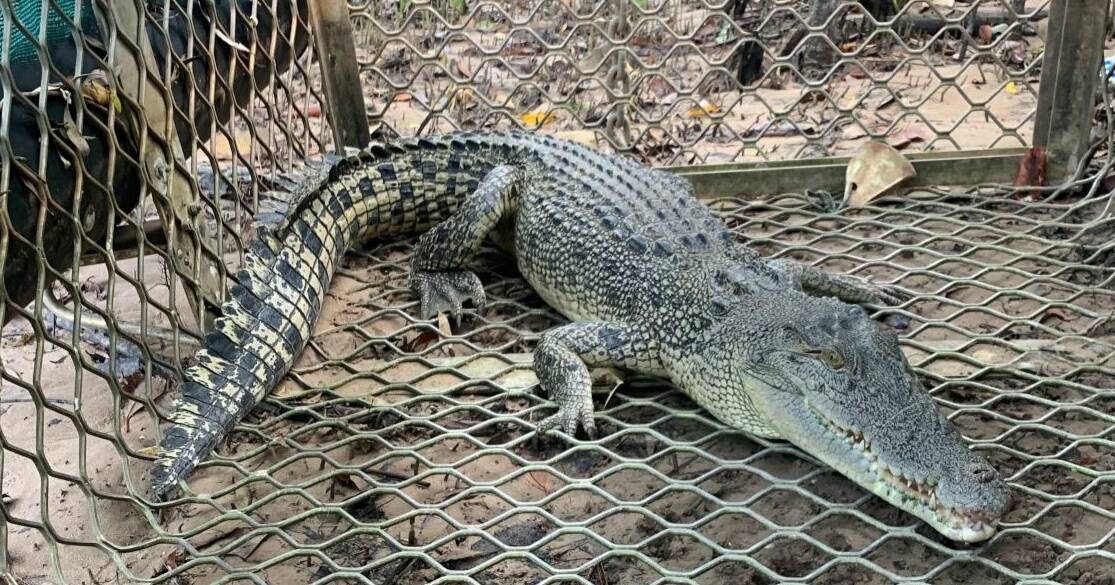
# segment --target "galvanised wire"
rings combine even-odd
[[[951,419],[1011,482],[1016,500],[999,535],[980,547],[959,547],[787,445],[757,440],[722,426],[677,392],[653,380],[602,381],[596,401],[600,439],[537,438],[532,425],[554,409],[534,392],[529,355],[542,332],[564,321],[531,292],[505,257],[489,249],[478,262],[490,305],[458,324],[420,322],[405,283],[413,240],[372,243],[346,256],[310,345],[292,374],[190,481],[197,494],[161,505],[147,499],[145,474],[173,385],[155,375],[152,356],[189,355],[188,340],[130,348],[117,336],[69,333],[49,318],[5,326],[0,401],[0,486],[11,499],[0,506],[0,576],[87,583],[362,583],[965,582],[1083,583],[1103,577],[1115,559],[1115,371],[1112,233],[1111,150],[1104,142],[1075,190],[1019,190],[992,186],[923,190],[853,209],[834,209],[823,194],[803,193],[752,199],[725,197],[710,202],[736,233],[768,255],[792,257],[901,287],[911,298],[875,316],[900,332],[910,359]],[[328,148],[329,133],[314,123],[319,87],[308,60],[254,101],[274,117],[244,107],[220,127],[230,138],[247,132],[250,155],[227,160],[213,141],[199,147],[215,173],[212,206],[229,210],[228,237],[242,250],[243,228],[258,208],[272,210],[303,175],[302,162]],[[179,328],[167,307],[158,259],[124,260],[105,249],[106,262],[67,277],[71,294],[107,317]],[[596,137],[648,136],[630,106]],[[628,7],[630,18],[656,17],[668,23],[685,5]],[[437,12],[415,3],[407,27],[463,5],[451,1]],[[588,2],[571,4],[588,21],[603,19],[611,8]],[[759,6],[769,24],[781,13],[805,14],[797,4]],[[672,141],[688,109],[667,113],[660,122]],[[500,39],[490,53],[496,62],[515,55],[515,43]],[[440,111],[416,130],[431,133],[457,114]],[[556,5],[522,4],[533,23]],[[409,102],[424,100],[418,78],[406,80]],[[410,119],[388,112],[383,120],[409,132]],[[900,53],[918,51],[917,39],[900,41]],[[767,134],[734,138],[759,146]],[[355,5],[357,23],[367,24],[368,11]],[[486,8],[463,4],[474,18]],[[461,28],[471,40],[484,34]]]
[[[503,2],[454,0],[375,2],[351,0],[361,66],[371,83],[370,108],[387,136],[438,129],[525,126],[557,131],[586,131],[603,147],[637,155],[648,162],[667,165],[848,155],[869,138],[911,144],[909,150],[954,150],[1026,146],[1031,142],[1040,48],[1031,32],[1047,17],[1048,1],[979,0],[961,5],[923,0],[900,2],[693,0],[635,2],[606,0]],[[896,15],[869,11],[866,6],[900,6]],[[764,64],[742,73],[746,61]]]
[[[5,339],[27,335],[19,350],[6,347],[0,363],[0,445],[0,473],[6,495],[0,520],[0,574],[21,570],[19,554],[44,550],[45,565],[30,561],[32,571],[62,576],[66,547],[108,542],[104,529],[114,522],[93,516],[68,528],[51,526],[52,490],[64,484],[99,502],[112,499],[92,486],[93,469],[106,463],[85,458],[90,445],[99,441],[119,446],[118,462],[138,453],[122,439],[129,425],[122,415],[111,415],[105,425],[90,419],[86,406],[94,395],[118,410],[142,400],[149,409],[160,382],[152,383],[156,350],[172,371],[180,358],[191,354],[187,332],[197,330],[183,296],[184,279],[167,268],[175,252],[149,236],[156,221],[153,189],[137,155],[159,144],[153,136],[138,138],[131,123],[143,95],[128,95],[114,79],[111,54],[137,53],[137,43],[123,39],[127,24],[100,19],[111,6],[83,0],[35,3],[0,1],[0,121],[0,189],[5,201],[0,241],[0,265],[13,265],[16,242],[34,251],[25,266],[36,300],[26,307],[5,302]],[[304,7],[288,1],[248,2],[173,0],[137,4],[146,22],[132,23],[131,29],[146,28],[149,43],[164,57],[168,43],[188,39],[170,59],[159,57],[162,69],[148,72],[157,90],[176,100],[164,115],[173,118],[189,158],[185,163],[203,195],[194,218],[209,238],[202,246],[233,264],[246,242],[246,228],[261,205],[259,188],[286,170],[321,157],[332,145],[321,115],[321,92],[307,56],[292,57],[290,44],[306,44],[309,26]],[[151,344],[128,344],[119,329],[92,335],[95,347],[122,348],[117,353],[90,355],[80,336],[56,325],[81,320],[87,323],[97,319],[138,325]],[[65,461],[75,468],[63,472],[49,454],[55,439],[47,428],[67,424],[82,456]],[[48,290],[70,306],[62,315],[47,315]],[[40,486],[37,496],[15,493],[14,484]],[[43,541],[32,543],[25,519],[30,520]],[[250,88],[239,101],[229,99],[240,83]],[[34,415],[13,414],[21,408],[33,408]],[[64,359],[47,358],[51,351],[64,353]],[[57,226],[73,227],[60,238]],[[274,22],[284,8],[287,22]]]

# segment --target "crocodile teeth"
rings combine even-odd
[[[980,517],[967,514],[959,510],[950,509],[940,505],[937,498],[936,489],[937,482],[930,480],[921,481],[908,477],[884,464],[880,463],[878,456],[872,451],[869,443],[862,433],[841,427],[813,408],[814,415],[820,423],[832,430],[838,436],[842,436],[849,446],[861,452],[867,470],[885,482],[895,496],[921,505],[933,510],[937,517],[958,531],[966,535],[980,535],[989,530],[989,525]]]

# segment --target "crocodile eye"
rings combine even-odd
[[[833,350],[826,350],[823,355],[826,362],[829,366],[835,370],[840,370],[844,368],[845,364],[844,356],[840,352]]]

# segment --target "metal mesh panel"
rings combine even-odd
[[[47,576],[78,584],[118,553],[120,528],[150,517],[132,507],[125,516],[120,494],[141,494],[144,479],[130,474],[157,436],[149,414],[142,433],[134,433],[135,413],[165,391],[182,357],[191,355],[198,314],[189,299],[208,279],[211,292],[221,294],[224,266],[238,263],[257,213],[274,208],[265,193],[283,174],[319,160],[333,147],[322,114],[320,84],[306,48],[312,44],[305,0],[251,0],[116,2],[93,0],[25,1],[0,1],[0,208],[0,266],[5,276],[2,292],[3,352],[0,356],[0,473],[4,498],[0,508],[0,575]],[[190,270],[181,262],[204,249],[215,273],[195,260]],[[108,333],[74,325],[94,325],[108,321]],[[124,492],[121,469],[130,470]]]
[[[1004,189],[923,190],[836,212],[820,194],[714,201],[734,231],[767,254],[791,257],[901,286],[912,300],[876,316],[901,332],[907,354],[958,427],[1010,480],[1016,497],[1001,534],[980,547],[959,547],[785,444],[761,442],[725,428],[677,392],[650,379],[597,388],[598,441],[535,437],[532,423],[553,412],[552,404],[533,395],[529,356],[541,332],[563,321],[522,282],[508,258],[489,249],[478,262],[490,304],[458,324],[420,322],[405,284],[412,241],[371,243],[345,257],[310,346],[291,375],[189,482],[202,496],[159,505],[145,498],[151,448],[174,386],[160,373],[192,350],[180,288],[160,285],[169,254],[118,259],[113,248],[64,281],[85,310],[147,325],[149,338],[140,349],[88,330],[76,335],[40,306],[3,327],[0,407],[0,571],[30,583],[301,583],[552,582],[609,583],[926,582],[931,583],[1104,582],[1115,567],[1115,359],[1112,230],[1111,160],[1100,153],[1101,174],[1081,192],[1020,192]],[[384,132],[425,133],[454,126],[518,124],[541,108],[486,95],[482,68],[519,67],[510,88],[564,84],[519,45],[544,42],[544,53],[586,58],[577,34],[625,39],[638,33],[608,32],[614,3],[401,3],[354,5],[371,111],[381,113]],[[822,109],[845,75],[784,72],[783,89],[773,89],[775,63],[755,90],[702,90],[700,80],[724,78],[664,66],[656,72],[680,103],[648,123],[636,98],[610,98],[617,121],[580,115],[572,104],[613,86],[602,67],[584,76],[589,90],[561,95],[574,115],[543,126],[550,133],[596,127],[599,144],[661,162],[768,159],[841,153],[858,143]],[[330,142],[322,124],[318,85],[307,55],[214,128],[216,137],[188,145],[211,221],[223,209],[220,244],[233,265],[257,210],[278,210]],[[980,87],[1009,104],[1005,113],[983,112],[980,96],[963,100],[976,112],[909,144],[908,149],[997,146],[1027,142],[1037,37],[1013,35],[1017,21],[985,43],[975,34],[961,65],[946,65],[960,45],[947,33],[934,40],[902,30],[889,50],[917,53],[931,66],[990,75]],[[745,38],[777,55],[777,35],[809,19],[803,3],[749,4],[717,55],[698,67],[734,74],[723,62]],[[631,29],[686,31],[676,51],[698,54],[708,47],[694,40],[709,13],[719,37],[728,7],[636,2],[624,9]],[[408,70],[417,62],[440,62],[437,43],[448,39],[487,40],[464,74],[439,75],[453,61]],[[847,58],[879,77],[870,42],[851,35]],[[623,69],[632,88],[661,84],[641,69],[637,50]],[[931,108],[933,91],[905,103],[899,89],[895,91],[906,122]],[[1023,66],[1003,63],[1002,50],[1010,40],[1032,44]],[[139,221],[114,211],[135,232],[141,251],[165,247],[149,240]],[[540,23],[562,11],[573,17],[554,39]],[[768,108],[756,134],[742,107],[757,103]],[[210,61],[226,30],[191,50]],[[870,133],[892,140],[902,127],[867,124]],[[15,181],[17,163],[6,156],[1,181]],[[435,44],[419,57],[390,57],[422,47],[425,37]],[[266,43],[247,46],[246,61],[266,55]],[[781,114],[769,95],[780,90],[791,107]],[[466,79],[452,101],[439,87]],[[724,98],[717,106],[688,115],[696,103]],[[924,2],[910,2],[903,14],[924,16]],[[970,89],[960,78],[943,84],[960,93]],[[816,135],[804,131],[812,115],[821,116]],[[860,116],[870,96],[846,108]],[[152,323],[172,328],[161,342]],[[216,88],[191,102],[214,101]],[[45,125],[58,141],[67,130]],[[521,42],[507,31],[532,31]]]
[[[9,543],[17,568],[50,538],[24,526],[73,525],[66,515],[80,514],[104,533],[103,550],[118,550],[120,567],[101,554],[95,581],[110,582],[125,566],[139,575],[206,583],[250,574],[265,582],[329,582],[422,583],[450,575],[464,582],[540,582],[554,575],[589,583],[650,583],[666,578],[690,578],[698,583],[912,581],[938,583],[997,582],[1045,578],[1072,584],[1110,573],[1114,552],[1112,409],[1113,352],[1110,247],[1110,195],[1085,201],[1026,203],[1001,192],[921,192],[852,212],[824,213],[813,198],[791,195],[759,202],[727,199],[714,202],[737,231],[763,249],[898,283],[917,296],[881,318],[902,330],[905,350],[960,429],[1009,477],[1016,499],[1002,531],[985,547],[960,548],[790,447],[761,443],[722,426],[678,393],[646,379],[596,395],[600,440],[536,439],[531,423],[552,412],[550,404],[528,392],[533,382],[527,356],[541,332],[563,320],[545,307],[499,253],[489,251],[480,262],[492,306],[446,331],[414,319],[415,304],[404,288],[411,242],[385,244],[349,255],[315,337],[292,377],[234,434],[218,461],[197,474],[190,485],[210,497],[148,511],[133,497],[144,479],[137,469],[122,475],[115,457],[107,468],[86,469],[97,495],[51,478],[40,502],[15,502]],[[49,452],[47,438],[77,433],[63,414],[9,403],[4,420],[35,421],[45,441],[36,447],[30,434],[10,439],[32,452]],[[150,418],[124,408],[119,438],[137,448],[149,444]],[[28,459],[9,455],[5,473],[37,486],[41,474]],[[86,447],[73,447],[73,463],[113,446],[89,437]],[[177,549],[152,540],[164,531],[198,548]],[[56,369],[71,365],[66,353],[56,348],[42,357]],[[109,399],[86,390],[86,411]]]
[[[668,165],[848,155],[869,139],[881,139],[911,150],[982,149],[1029,145],[1037,90],[1035,69],[1042,49],[1040,37],[1021,34],[1044,20],[1048,2],[852,2],[795,0],[573,1],[529,2],[353,2],[361,65],[371,81],[370,112],[381,117],[386,130],[407,134],[460,127],[523,127],[587,133],[604,147],[634,154],[649,162]]]
[[[44,251],[49,265],[9,248],[6,270],[26,270],[69,283],[68,296],[77,297],[70,258],[81,255],[81,264],[107,263],[112,273],[130,281],[108,285],[133,288],[139,296],[147,279],[132,267],[122,271],[115,263],[137,254],[162,256],[165,264],[175,266],[191,246],[199,248],[219,266],[242,253],[254,214],[261,208],[260,191],[281,172],[306,163],[331,148],[329,134],[322,129],[319,83],[306,69],[305,49],[311,40],[304,1],[261,2],[224,0],[206,3],[170,1],[137,4],[142,10],[139,21],[116,22],[118,4],[73,1],[41,4],[40,11],[28,10],[29,2],[5,3],[0,23],[4,25],[4,92],[7,129],[4,135],[4,191],[11,194],[7,237],[15,243]],[[197,329],[178,299],[212,277],[194,269],[167,276],[171,298],[153,302],[143,321]],[[162,245],[168,231],[179,237],[187,227],[167,228],[168,217],[160,205],[180,208],[179,223],[197,231],[195,242],[182,250]],[[17,307],[9,307],[5,320],[37,295],[9,279],[6,296]],[[36,202],[49,196],[54,201],[38,211]],[[134,72],[147,59],[147,73]],[[65,33],[54,32],[61,22]]]

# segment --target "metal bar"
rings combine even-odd
[[[1039,89],[1034,146],[1044,148],[1048,154],[1047,176],[1052,180],[1067,180],[1075,172],[1087,150],[1092,124],[1096,86],[1103,56],[1103,48],[1109,0],[1052,0],[1047,39]]]
[[[175,132],[171,101],[167,90],[156,83],[157,77],[153,72],[158,70],[145,28],[143,6],[132,0],[103,5],[114,26],[110,27],[110,58],[116,67],[120,91],[139,104],[136,122],[137,129],[145,133],[141,139],[148,187],[160,216],[169,229],[171,259],[176,272],[193,286],[185,286],[186,294],[202,332],[208,331],[216,314],[214,309],[223,301],[224,291],[221,285],[223,265],[209,249],[214,243],[197,225],[200,195],[184,161],[185,157]]]
[[[149,324],[127,321],[120,319],[113,319],[114,325],[110,325],[104,318],[92,311],[81,311],[81,328],[100,330],[107,336],[114,329],[125,333],[139,340],[149,341],[153,339],[163,340],[171,344],[184,342],[200,347],[201,340],[183,329],[170,329]],[[46,289],[42,296],[43,305],[72,331],[77,324],[77,306],[81,303],[75,303],[75,308],[71,309],[61,302],[55,295],[52,289]]]
[[[143,238],[146,244],[156,246],[166,246],[167,238],[162,220],[148,220],[138,229],[130,223],[116,227],[113,234],[112,247],[114,257],[117,261],[134,257],[138,255],[138,249],[140,238],[139,231],[143,232]],[[81,265],[96,265],[105,263],[105,258],[97,253],[85,253],[81,258]]]
[[[317,54],[321,66],[323,87],[328,106],[328,115],[339,152],[345,147],[362,148],[370,142],[370,134],[357,61],[350,17],[346,2],[342,0],[311,0],[309,4]]]
[[[802,191],[806,189],[842,192],[849,157],[828,158],[767,162],[665,167],[664,169],[681,175],[690,181],[699,197],[706,198],[752,194],[766,194]],[[906,155],[917,172],[917,176],[904,183],[903,187],[963,185],[1010,182],[1014,177],[1025,148],[966,151],[911,153]]]

